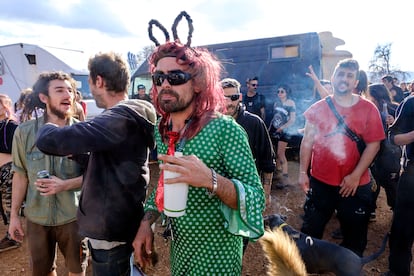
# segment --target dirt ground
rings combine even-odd
[[[272,210],[267,213],[280,213],[288,216],[287,222],[296,228],[300,228],[301,222],[302,207],[305,196],[301,189],[296,185],[298,172],[298,162],[293,157],[289,163],[289,169],[292,185],[282,190],[272,190]],[[381,191],[378,201],[377,220],[369,224],[368,245],[364,255],[370,255],[379,248],[385,234],[390,228],[391,216],[391,212],[387,206],[384,192]],[[0,253],[0,275],[4,276],[9,275],[30,275],[29,261],[26,242],[24,242],[20,248]],[[260,245],[257,241],[256,243],[250,243],[244,256],[242,276],[251,276],[266,275],[267,262]],[[159,263],[147,273],[148,275],[159,276],[170,276],[168,258],[169,246],[159,234],[163,229],[158,222],[156,228],[155,248],[160,257]],[[376,260],[364,266],[365,275],[379,275],[387,270],[387,265],[388,249]],[[338,240],[334,240],[330,237],[330,233],[338,227],[338,222],[334,216],[326,228],[324,238],[338,244]],[[58,251],[58,275],[67,275],[62,256]],[[156,183],[158,176],[158,169],[156,165],[151,165],[151,184]],[[0,224],[0,235],[2,236],[6,231],[6,227]],[[89,267],[86,275],[92,275],[90,267]]]

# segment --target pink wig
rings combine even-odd
[[[200,48],[194,49],[177,42],[168,42],[157,47],[149,59],[151,74],[155,72],[158,61],[166,57],[176,57],[177,64],[187,66],[186,72],[190,73],[193,77],[191,81],[195,92],[195,108],[191,118],[192,122],[188,130],[184,135],[188,139],[194,137],[200,130],[204,126],[214,117],[217,111],[222,111],[225,105],[224,102],[223,90],[220,84],[220,79],[222,71],[222,66],[218,59],[206,49]],[[160,133],[164,137],[169,119],[169,115],[159,108],[159,104],[157,99],[158,95],[157,86],[153,83],[152,90],[154,103],[157,110],[162,116],[161,122],[159,126]]]

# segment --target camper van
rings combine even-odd
[[[83,52],[79,51],[49,47],[41,47],[37,45],[21,43],[0,46],[0,92],[9,95],[13,102],[16,102],[22,90],[32,87],[39,74],[45,71],[62,71],[70,74],[77,81],[77,87],[82,93],[84,100],[87,104],[87,118],[89,119],[103,111],[96,107],[95,101],[92,96],[89,90],[88,79],[88,71],[85,69],[76,69],[68,64],[76,61],[80,64],[76,68],[81,68],[87,65],[87,58],[83,56]]]
[[[266,100],[266,124],[269,125],[272,114],[273,104],[277,98],[276,89],[279,84],[288,84],[292,90],[292,95],[297,105],[296,128],[302,128],[304,124],[303,112],[315,101],[313,82],[306,74],[309,65],[312,65],[317,75],[321,78],[329,78],[337,62],[342,58],[352,57],[351,52],[336,50],[337,46],[345,44],[343,40],[333,37],[331,32],[325,32],[319,33],[312,32],[308,33],[274,37],[216,44],[201,46],[208,49],[217,56],[224,66],[225,72],[224,77],[236,78],[242,85],[242,93],[246,92],[246,79],[258,76],[259,82],[258,93],[263,94]],[[151,87],[148,63],[144,62],[134,73],[131,80],[132,94],[138,84],[144,83],[147,87]]]

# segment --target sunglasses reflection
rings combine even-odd
[[[224,96],[232,101],[235,101],[239,99],[240,95],[239,94],[236,94],[232,95],[224,95]]]
[[[176,71],[171,71],[167,74],[165,74],[161,72],[155,72],[152,76],[153,81],[157,86],[161,86],[165,79],[166,80],[167,80],[170,85],[180,85],[184,84],[190,80],[191,78],[192,80],[192,75],[189,73],[179,70],[174,70]]]

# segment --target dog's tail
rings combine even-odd
[[[266,230],[264,235],[259,241],[262,247],[269,262],[268,275],[293,276],[306,276],[307,274],[305,265],[298,249],[296,245],[292,239],[279,227],[272,230]]]
[[[381,245],[380,249],[376,252],[371,255],[361,258],[362,265],[370,262],[378,258],[385,250],[387,242],[389,237],[389,233],[387,233],[384,237],[384,238]]]

